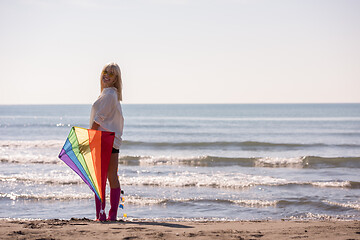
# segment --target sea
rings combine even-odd
[[[122,144],[120,150],[118,175],[124,194],[124,208],[119,208],[118,218],[126,220],[161,221],[214,221],[265,220],[360,220],[360,104],[122,104],[125,124]],[[88,128],[91,105],[0,105],[0,219],[48,219],[95,218],[94,194],[75,172],[57,157],[73,125]],[[107,211],[109,208],[109,187],[107,187]]]

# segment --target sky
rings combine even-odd
[[[123,86],[123,103],[337,103],[360,102],[360,1],[354,0],[165,0],[0,0],[0,104],[93,104],[100,92],[100,73],[104,65],[110,62],[117,62],[122,70]]]

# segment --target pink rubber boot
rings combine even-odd
[[[120,197],[121,189],[119,188],[110,188],[110,202],[111,208],[109,212],[108,219],[106,220],[112,221],[116,221],[117,219],[117,213],[119,206]]]
[[[105,210],[105,200],[102,204],[101,202],[95,194],[96,215],[96,220],[99,221],[106,221],[106,214],[104,210]]]

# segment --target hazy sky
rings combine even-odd
[[[99,94],[99,77],[102,66],[111,61],[118,62],[123,73],[123,103],[289,103],[360,102],[360,1],[354,0],[191,0],[0,0],[0,104],[73,104],[82,103],[91,104]]]

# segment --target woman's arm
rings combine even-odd
[[[97,129],[101,126],[99,124],[94,121],[91,127],[91,129],[95,130],[99,130]]]

